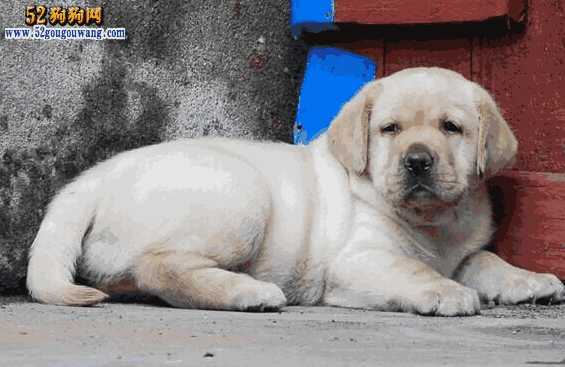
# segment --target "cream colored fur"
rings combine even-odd
[[[155,295],[176,307],[239,310],[275,310],[287,304],[320,304],[447,316],[476,314],[480,309],[479,300],[517,303],[536,298],[561,299],[565,289],[554,275],[536,274],[510,266],[494,255],[481,250],[489,241],[492,233],[491,208],[483,180],[511,163],[517,149],[516,139],[486,91],[454,72],[435,68],[406,70],[367,85],[341,110],[328,131],[308,146],[211,138],[174,141],[125,152],[92,168],[62,190],[52,202],[31,249],[27,283],[32,296],[41,302],[65,305],[87,305],[102,301],[108,294],[130,292]],[[417,143],[427,146],[436,157],[434,197],[411,198],[406,193],[406,176],[401,163],[408,148]],[[448,118],[463,127],[463,134],[447,134],[440,126]],[[381,128],[392,121],[401,125],[398,133],[386,134]],[[73,284],[78,270],[93,288]]]

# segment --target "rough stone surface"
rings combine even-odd
[[[499,366],[565,365],[565,305],[549,307],[528,305],[484,310],[481,316],[462,318],[422,317],[404,314],[316,307],[307,308],[293,307],[285,308],[282,313],[263,314],[185,310],[137,304],[106,304],[90,308],[61,307],[27,303],[21,299],[5,299],[3,305],[0,297],[0,366],[33,366],[256,366]]]
[[[251,1],[244,0],[142,1],[103,1],[106,27],[126,27],[128,32],[128,41],[17,41],[0,39],[0,293],[19,292],[23,290],[27,253],[49,200],[58,189],[86,168],[120,151],[175,138],[211,135],[290,141],[294,111],[305,54],[305,46],[291,39],[288,24],[290,2],[281,0]],[[23,27],[26,1],[0,2],[0,24],[4,27]],[[63,5],[48,0],[45,5]],[[72,2],[73,5],[89,5],[85,2]]]

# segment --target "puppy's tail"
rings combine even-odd
[[[31,247],[27,275],[27,286],[33,298],[41,302],[50,304],[83,306],[96,304],[106,299],[108,295],[96,289],[84,286],[74,285],[74,276],[76,263],[82,251],[82,240],[90,225],[95,213],[99,180],[88,173],[63,189],[56,197],[50,205],[36,237]]]

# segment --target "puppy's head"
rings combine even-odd
[[[435,210],[456,205],[464,194],[482,180],[495,174],[513,161],[517,147],[516,139],[490,96],[484,89],[455,72],[438,68],[416,68],[405,70],[368,84],[344,106],[332,123],[328,132],[330,150],[351,174],[368,177],[377,191],[388,201],[396,207],[418,211]]]

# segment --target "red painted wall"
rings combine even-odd
[[[478,22],[501,17],[508,17],[517,21],[521,19],[525,6],[526,0],[375,0],[371,1],[363,0],[336,0],[334,3],[336,23],[346,23],[391,25],[406,24],[429,24],[463,22]]]

